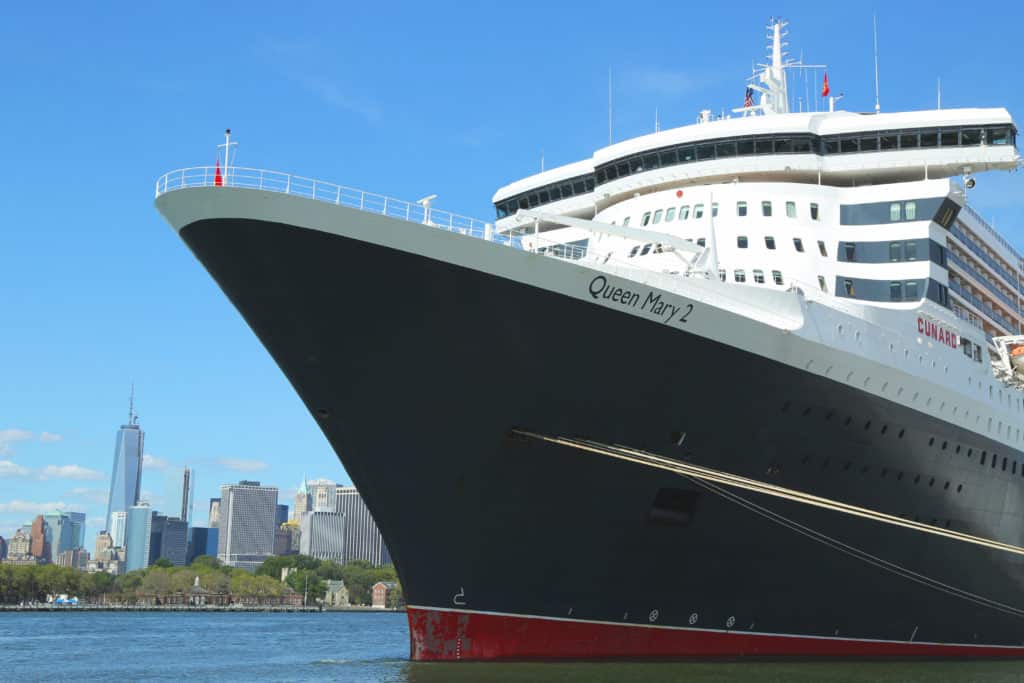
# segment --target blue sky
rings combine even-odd
[[[752,61],[762,58],[763,25],[771,12],[791,20],[791,48],[810,62],[827,63],[832,91],[847,93],[841,107],[868,112],[874,104],[870,4],[630,3],[532,3],[199,3],[177,2],[29,7],[25,2],[9,6],[0,25],[0,63],[5,65],[0,131],[4,162],[0,169],[0,537],[46,508],[81,509],[89,515],[89,545],[104,512],[116,428],[126,419],[129,387],[133,380],[148,453],[142,487],[158,508],[170,509],[167,493],[174,469],[189,464],[196,470],[199,521],[206,522],[204,502],[224,483],[250,477],[279,486],[287,503],[302,474],[349,481],[314,422],[241,318],[152,207],[154,179],[169,169],[212,163],[225,126],[235,130],[239,164],[288,171],[408,199],[438,193],[437,207],[490,219],[495,188],[538,169],[542,153],[549,167],[588,156],[607,141],[607,72],[613,68],[616,140],[652,131],[657,108],[663,129],[691,122],[698,110],[739,107]],[[943,80],[943,106],[1004,106],[1024,117],[1019,36],[1024,6],[1009,4],[990,12],[959,3],[886,3],[878,8],[883,111],[934,108],[937,77]],[[1019,173],[982,176],[971,202],[1024,249],[1024,194]]]

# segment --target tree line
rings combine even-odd
[[[343,565],[330,560],[319,560],[305,555],[290,555],[269,557],[256,571],[256,576],[280,578],[283,569],[288,568],[292,569],[285,582],[294,590],[301,593],[308,589],[309,600],[322,599],[326,591],[326,580],[343,580],[348,591],[350,605],[369,605],[372,600],[372,586],[379,581],[396,583],[396,587],[388,596],[388,607],[394,607],[404,603],[402,591],[394,567],[390,565],[376,567],[364,560],[354,560]]]

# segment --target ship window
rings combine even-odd
[[[653,245],[649,243],[644,245],[640,253],[640,256],[647,255],[650,251],[652,246]]]
[[[553,186],[549,188],[551,199],[551,201],[558,201],[561,197],[560,190],[558,186]]]
[[[697,159],[702,160],[713,159],[714,157],[715,147],[713,144],[697,145]]]
[[[935,132],[923,132],[920,136],[920,147],[936,147],[938,144],[938,134]]]
[[[1008,458],[1004,457],[1002,463],[1002,471],[1006,471],[1008,463]]]
[[[755,139],[755,153],[759,155],[764,154],[772,154],[774,151],[773,140],[770,138]]]
[[[772,205],[771,201],[762,201],[762,215],[768,217],[772,216]]]
[[[538,192],[539,196],[539,204],[545,204],[550,202],[550,198],[549,194],[547,190],[542,190]]]
[[[918,141],[918,135],[915,131],[914,133],[904,133],[900,134],[900,148],[903,149],[916,148],[919,146]]]
[[[706,246],[706,239],[702,237],[697,239],[697,244],[702,247]]]
[[[637,156],[632,158],[628,162],[628,170],[627,175],[630,174],[642,172],[644,170],[643,161],[641,157]]]
[[[744,201],[738,201],[736,207],[737,216],[743,217],[747,215],[747,203]]]
[[[812,220],[819,220],[819,207],[817,203],[810,203],[810,215]]]
[[[861,137],[860,142],[860,151],[876,151],[878,148],[878,136],[877,135],[872,135]]]
[[[725,282],[726,280],[726,270],[724,269],[719,269],[718,273],[720,281]]]
[[[856,295],[853,281],[850,279],[844,279],[844,286],[847,297],[855,297]]]
[[[677,153],[675,149],[671,149],[660,152],[660,164],[662,167],[674,165],[678,163]]]
[[[575,181],[573,184],[573,194],[584,194],[584,181]]]
[[[585,184],[586,192],[593,192],[595,185],[595,180],[592,176],[585,179]]]
[[[765,280],[763,271],[756,269],[753,272],[753,279],[755,283],[760,284],[764,284]]]
[[[736,156],[736,142],[725,142],[716,144],[716,152],[718,158],[723,158]]]
[[[694,211],[693,216],[695,220],[702,218],[704,211],[704,204],[698,204],[694,206]]]
[[[901,260],[902,244],[901,242],[892,242],[889,246],[889,260],[892,262],[897,262]]]
[[[718,215],[718,203],[712,203],[711,207],[712,209],[712,217],[717,217]]]
[[[658,168],[658,155],[654,153],[648,154],[643,157],[643,164],[644,170],[650,170]]]
[[[798,252],[804,253],[804,249],[801,238],[793,238],[794,248]]]
[[[904,211],[905,219],[909,221],[916,220],[916,202],[912,201],[904,202]]]
[[[654,213],[652,224],[660,224],[663,214],[663,210],[658,209]]]
[[[616,164],[615,169],[618,177],[623,178],[630,174],[630,167],[629,162],[623,161]]]
[[[689,205],[684,205],[679,208],[679,213],[678,218],[680,221],[685,220],[689,218],[690,210]]]
[[[910,280],[905,282],[905,296],[906,300],[913,301],[920,299],[918,292],[918,282],[915,280]]]
[[[737,244],[738,248],[742,248],[744,249],[748,247],[748,240],[746,236],[737,236]]]
[[[776,285],[782,286],[784,283],[781,271],[773,270],[772,272],[773,280]]]
[[[902,301],[902,283],[898,281],[890,282],[890,301]]]
[[[981,456],[980,465],[984,465],[986,464],[987,452],[983,451]]]
[[[535,193],[528,196],[529,206],[531,208],[535,208],[538,204],[538,195]]]
[[[841,139],[840,148],[841,153],[850,153],[859,151],[858,138],[851,138],[845,137]]]
[[[990,145],[1006,145],[1010,144],[1009,132],[1007,128],[990,128],[986,130],[986,142]]]
[[[823,144],[825,154],[833,154],[839,151],[839,137],[831,137],[825,139]]]
[[[692,146],[685,147],[678,148],[680,163],[686,163],[691,162],[695,160],[695,148]]]
[[[958,146],[959,142],[959,135],[958,131],[942,131],[939,136],[940,145],[944,147],[954,146]]]
[[[843,247],[846,261],[853,262],[856,260],[855,255],[856,248],[856,244],[852,242],[841,243]]]
[[[643,214],[643,215],[641,223],[642,226],[647,226],[650,222],[651,216],[651,212],[647,212]]]
[[[563,198],[567,198],[573,196],[574,192],[573,193],[573,188],[571,184],[566,184],[561,187],[561,194]]]
[[[828,293],[826,281],[824,277],[819,275],[817,277],[819,286],[822,292]]]
[[[889,209],[889,220],[892,222],[896,222],[901,220],[901,206],[898,202],[896,203],[891,203]]]
[[[631,250],[628,256],[628,257],[632,257],[636,256],[640,248],[640,245],[635,245]]]
[[[818,243],[819,251],[822,257],[828,257],[826,247],[824,242],[819,240]]]
[[[905,259],[908,261],[912,261],[916,260],[917,256],[917,244],[914,240],[910,240],[905,243]]]
[[[961,145],[966,146],[970,146],[979,145],[981,142],[981,133],[980,129],[965,129],[961,131]]]
[[[775,153],[792,153],[792,140],[788,138],[775,138]]]
[[[665,217],[665,222],[667,223],[673,221],[675,217],[676,210],[675,206],[666,210]]]
[[[880,148],[883,150],[897,149],[898,145],[898,136],[894,134],[884,134],[880,136]]]
[[[787,217],[792,218],[796,218],[796,206],[795,202],[787,201],[786,204],[786,213]]]
[[[736,283],[741,283],[745,282],[745,271],[741,269],[734,270],[734,279]]]
[[[776,249],[774,238],[770,236],[765,236],[765,245],[767,249],[772,250]]]
[[[754,154],[754,143],[752,139],[746,139],[738,141],[738,156],[748,156]]]
[[[630,220],[631,218],[632,217],[628,216],[623,219],[623,224],[622,222],[623,227],[625,227],[629,226]]]
[[[806,137],[800,138],[799,137],[792,140],[792,152],[797,153],[808,153],[812,152],[812,146],[811,139]]]

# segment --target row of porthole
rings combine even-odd
[[[853,463],[851,460],[847,460],[842,467],[842,471],[849,471],[852,467]],[[863,465],[860,469],[860,474],[864,475],[870,472],[871,467],[867,465]],[[804,455],[800,463],[806,465],[810,463],[811,459],[811,455]],[[822,462],[822,470],[827,469],[830,463],[830,459],[826,456]],[[891,470],[884,467],[880,471],[880,476],[885,479]],[[902,471],[896,471],[896,481],[902,481],[905,473]],[[922,475],[918,474],[913,477],[913,483],[916,485],[921,482]],[[947,480],[943,486],[943,490],[949,491],[951,487],[951,481]],[[930,477],[928,484],[929,487],[934,487],[936,481],[935,477]],[[963,492],[963,484],[958,484],[955,490],[957,494]]]
[[[1021,476],[1024,476],[1024,466],[1018,467],[1019,464],[1017,460],[1010,461],[1009,457],[1005,456],[1002,459],[1002,471],[1006,472],[1009,466],[1012,474],[1016,476],[1019,468]],[[990,462],[990,468],[995,469],[999,463],[999,457],[997,453],[993,453],[990,461],[988,461],[988,454],[986,450],[982,450],[980,455],[979,464],[983,466]],[[939,450],[946,451],[948,447],[948,441],[943,440]],[[933,436],[929,438],[929,447],[935,446],[936,438]],[[957,444],[954,450],[956,454],[960,454],[962,450],[962,445]],[[973,457],[973,448],[968,448],[966,456],[969,459]]]

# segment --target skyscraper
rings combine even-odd
[[[68,512],[67,515],[71,522],[71,526],[72,548],[85,548],[85,523],[86,515],[82,512]]]
[[[345,518],[343,514],[338,512],[313,511],[302,514],[300,524],[300,553],[322,560],[333,560],[340,563],[345,561],[344,543],[345,531]]]
[[[152,519],[149,554],[148,560],[150,565],[162,558],[166,559],[176,566],[184,566],[187,558],[187,540],[188,528],[186,522],[180,519],[154,513]]]
[[[211,498],[210,501],[208,524],[209,528],[219,528],[221,498]]]
[[[390,563],[390,557],[380,532],[361,496],[354,487],[338,486],[336,490],[337,511],[345,515],[344,532],[344,562],[355,560],[365,560],[376,566]]]
[[[185,467],[182,473],[181,506],[181,511],[179,519],[189,524],[192,520],[193,512],[192,513],[195,483],[193,475],[193,471],[190,467]]]
[[[286,523],[288,520],[289,507],[285,504],[277,504],[275,518],[275,528],[279,528],[281,524]]]
[[[50,544],[48,539],[47,524],[42,515],[38,515],[32,522],[30,536],[30,554],[34,557],[49,560],[50,556]]]
[[[261,486],[259,481],[244,481],[221,487],[220,528],[218,539],[218,559],[225,564],[254,571],[265,559],[274,553],[275,517],[278,493],[278,488]]]
[[[126,571],[131,571],[149,566],[150,547],[153,518],[153,511],[148,504],[143,503],[130,507],[127,513],[127,520],[125,536],[126,554]]]
[[[333,481],[325,479],[316,479],[306,483],[311,507],[308,510],[318,512],[334,512],[337,508],[336,496],[337,484]]]
[[[31,537],[30,533],[26,533],[23,528],[19,528],[9,540],[8,551],[8,557],[15,559],[21,559],[31,555]]]
[[[108,521],[110,525],[109,531],[113,542],[114,547],[125,547],[125,535],[127,524],[127,511],[117,511],[112,513]]]
[[[292,520],[297,522],[300,520],[302,513],[307,512],[311,510],[310,503],[310,498],[307,487],[305,475],[294,498],[294,504],[292,514]]]
[[[108,530],[113,529],[112,514],[119,511],[126,511],[138,503],[142,469],[144,434],[138,424],[138,416],[134,413],[133,394],[130,403],[128,424],[122,425],[117,434],[115,445],[114,459],[105,525]]]
[[[45,559],[54,564],[58,556],[65,551],[74,548],[74,543],[72,521],[68,514],[61,511],[51,511],[42,515],[46,523],[46,536],[50,549],[50,555]]]

